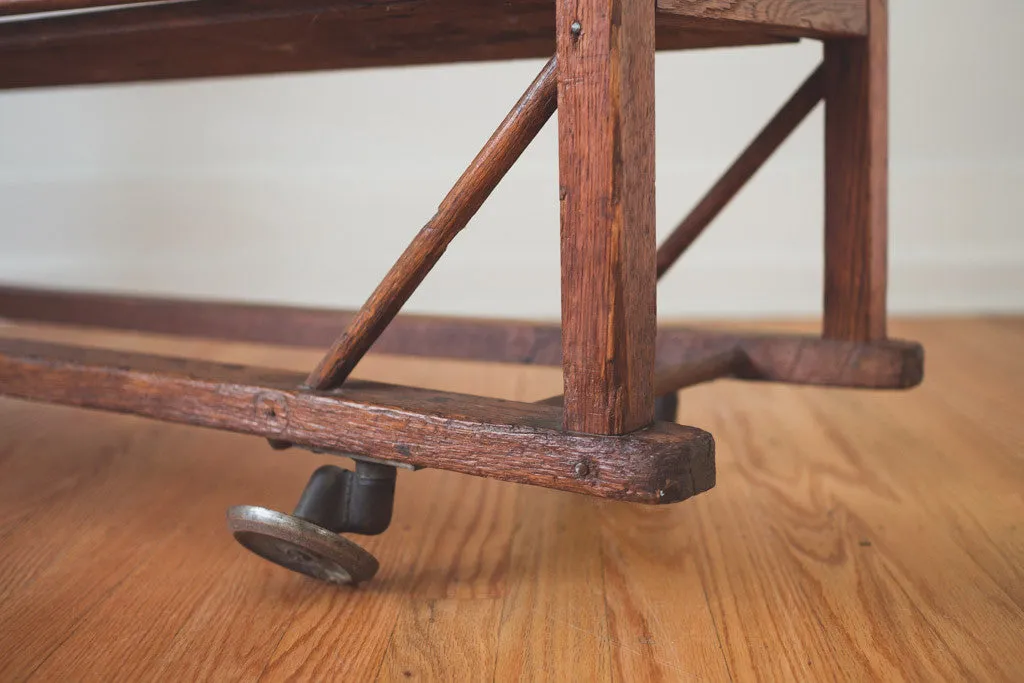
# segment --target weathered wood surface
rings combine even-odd
[[[209,338],[223,340],[321,348],[328,348],[351,322],[354,312],[334,309],[266,305],[50,290],[0,286],[0,318]],[[399,314],[372,348],[372,352],[529,364],[560,365],[560,327],[521,321],[508,321]]]
[[[514,59],[549,56],[555,52],[555,4],[550,0],[436,0],[394,3],[347,0],[271,0],[199,1],[0,24],[0,88],[167,79],[454,62]],[[663,15],[657,41],[660,49],[686,49],[783,42],[790,39],[769,33],[756,24],[730,31],[699,25],[676,26],[671,15]]]
[[[871,0],[656,0],[659,12],[675,17],[676,25],[685,25],[689,22],[699,22],[692,25],[751,28],[756,27],[782,35],[817,38],[865,35],[868,29],[868,5]]]
[[[623,439],[562,433],[559,408],[357,381],[336,392],[297,391],[303,379],[292,372],[16,340],[0,340],[0,395],[133,414],[168,421],[256,435],[330,452],[356,454],[405,464],[442,469],[618,499],[658,504],[681,501],[714,486],[714,442],[709,434],[697,429],[662,422]]]
[[[0,0],[0,16],[28,15],[46,12],[62,12],[66,11],[120,7],[148,2],[152,0]]]
[[[435,214],[417,234],[317,366],[310,374],[305,384],[319,390],[331,389],[341,385],[444,254],[448,246],[465,227],[554,113],[558,99],[558,59],[554,56],[547,63],[444,199]]]
[[[655,378],[654,391],[656,396],[661,398],[699,384],[725,378],[737,377],[743,373],[749,361],[738,346],[724,350],[711,352],[703,357],[675,366],[658,369]],[[536,402],[541,405],[563,406],[564,399],[563,395],[558,395]],[[673,407],[671,418],[656,418],[675,422]]]
[[[867,343],[825,339],[808,335],[758,334],[674,330],[670,329],[660,332],[658,343],[658,364],[665,366],[679,365],[702,358],[711,350],[726,350],[736,347],[742,351],[746,359],[735,374],[740,379],[812,385],[872,389],[907,389],[921,384],[924,372],[924,349],[919,343],[897,340],[889,340]]]
[[[656,324],[655,228],[654,3],[613,0],[583,0],[557,4],[560,207],[561,217],[562,362],[564,381],[564,424],[568,431],[603,434],[623,434],[645,426],[654,420],[653,380]]]
[[[222,521],[226,507],[244,502],[290,510],[313,469],[334,459],[301,451],[273,452],[258,438],[0,398],[0,680],[325,680],[370,681],[446,680],[803,681],[1017,681],[1024,656],[1024,520],[1023,319],[892,322],[893,333],[924,340],[934,361],[928,383],[915,393],[885,394],[718,382],[680,393],[683,415],[716,434],[719,481],[714,491],[673,507],[634,506],[432,470],[399,473],[394,523],[384,536],[356,539],[382,560],[379,576],[359,590],[341,590],[303,579],[257,559],[233,542]],[[359,376],[529,402],[561,391],[560,371],[550,368],[368,356]],[[300,376],[318,359],[319,351],[35,327],[31,334],[66,343],[86,343],[266,365],[281,363]],[[26,326],[0,326],[0,335],[26,335]]]
[[[0,287],[0,318],[79,325],[214,338],[224,340],[318,347],[327,346],[350,321],[352,313],[346,311],[120,296]],[[923,350],[919,344],[896,340],[885,340],[866,344],[791,334],[745,334],[741,332],[704,330],[672,325],[660,327],[656,348],[657,365],[663,367],[695,362],[712,352],[739,346],[750,360],[744,379],[881,389],[903,389],[918,385],[923,375]],[[372,349],[380,353],[557,366],[562,363],[559,326],[525,322],[399,315]]]
[[[691,211],[659,246],[657,253],[657,275],[661,278],[685,252],[820,102],[824,93],[824,81],[823,68],[819,67],[797,90]]]
[[[886,335],[888,184],[888,45],[887,0],[870,0],[870,34],[864,39],[825,42],[826,113],[825,118],[825,252],[824,335],[831,338],[864,341],[884,339]]]

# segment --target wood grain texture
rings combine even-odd
[[[658,335],[658,365],[673,366],[701,360],[710,352],[737,348],[745,355],[744,362],[735,370],[738,379],[811,385],[871,389],[906,389],[920,385],[924,375],[924,349],[920,343],[894,340],[865,343],[825,339],[808,335],[764,334],[713,332],[688,333],[670,328]]]
[[[379,576],[357,591],[326,587],[260,561],[236,545],[223,525],[224,509],[245,502],[289,510],[312,470],[333,459],[301,451],[274,453],[257,438],[0,398],[0,679],[5,680],[425,680],[850,680],[1017,680],[1024,655],[1024,518],[1021,408],[1024,404],[1024,319],[893,322],[894,332],[926,342],[932,361],[930,381],[912,394],[883,394],[721,382],[680,393],[683,414],[718,435],[719,486],[685,505],[656,508],[615,503],[438,471],[400,472],[394,523],[383,536],[357,539],[383,561]],[[558,369],[369,356],[358,371],[364,376],[529,402],[559,391]],[[224,362],[281,363],[299,375],[317,359],[317,351],[0,325],[0,336],[30,334],[47,340],[201,356]]]
[[[321,348],[329,347],[352,321],[355,312],[347,310],[107,294],[0,286],[0,319],[43,322],[235,341]],[[371,352],[528,364],[561,365],[560,327],[555,325],[518,321],[399,314],[371,348]]]
[[[864,39],[825,42],[826,102],[825,133],[825,252],[824,335],[831,338],[853,340],[876,340],[886,338],[888,184],[888,45],[887,0],[870,0],[870,34]]]
[[[748,368],[750,361],[738,345],[724,350],[712,350],[704,356],[682,364],[658,369],[655,376],[654,393],[659,397],[673,395],[686,388],[720,379],[733,378],[752,371]],[[541,405],[550,405],[561,406],[565,402],[562,394],[536,402]],[[673,408],[671,418],[657,418],[660,420],[675,421]]]
[[[0,395],[133,414],[161,420],[256,435],[332,453],[354,454],[416,466],[444,469],[637,502],[660,504],[680,501],[714,487],[714,442],[706,431],[660,422],[625,439],[569,434],[560,431],[561,411],[557,408],[404,387],[361,382],[334,393],[295,390],[302,379],[291,372],[26,341],[0,341]]]
[[[17,15],[76,10],[120,7],[150,2],[152,0],[0,0],[0,16],[13,16]]]
[[[556,52],[553,0],[420,0],[392,3],[351,0],[236,0],[232,1],[182,3],[0,24],[0,88],[11,88],[354,68],[545,57]],[[786,42],[788,38],[771,34],[757,27],[728,30],[700,25],[678,26],[666,13],[657,35],[659,49],[687,49]]]
[[[657,10],[689,20],[701,20],[706,25],[756,27],[791,36],[821,38],[832,36],[854,36],[866,34],[868,30],[867,5],[871,0],[657,0]]]
[[[659,279],[667,272],[774,153],[796,129],[817,105],[824,95],[824,79],[823,68],[819,67],[805,81],[733,163],[686,217],[660,245],[657,252],[657,272]]]
[[[656,323],[654,139],[654,4],[627,0],[568,0],[558,3],[556,24],[559,62],[559,164],[561,212],[562,338],[566,430],[585,433],[622,434],[641,428],[654,420],[653,378]]]
[[[0,287],[0,319],[58,323],[249,342],[318,347],[328,346],[352,319],[350,311],[107,295]],[[881,389],[903,389],[918,385],[923,377],[923,350],[918,343],[892,340],[864,343],[822,339],[814,336],[789,334],[757,334],[666,325],[659,329],[656,347],[657,364],[662,367],[693,363],[712,353],[739,346],[750,361],[745,367],[742,379]],[[556,324],[407,315],[399,315],[374,346],[373,351],[390,354],[557,366],[561,364],[561,333]]]
[[[452,241],[465,227],[554,113],[558,101],[557,90],[558,58],[553,56],[547,63],[441,203],[437,212],[418,233],[324,357],[308,377],[305,384],[318,390],[329,390],[340,386],[438,262]]]

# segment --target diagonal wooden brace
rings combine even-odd
[[[454,237],[462,230],[543,127],[557,107],[557,57],[552,57],[445,198],[434,217],[423,227],[313,372],[309,376],[305,384],[318,390],[328,390],[340,386],[439,260]]]
[[[824,82],[824,68],[820,65],[805,81],[733,163],[690,213],[675,229],[659,248],[657,254],[657,271],[659,278],[665,274],[782,144],[795,130],[823,98],[825,89]]]

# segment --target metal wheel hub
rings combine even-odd
[[[252,552],[283,567],[329,583],[343,585],[356,584],[372,579],[380,566],[373,555],[345,537],[302,518],[261,507],[243,505],[229,508],[227,515],[229,528],[238,542]]]

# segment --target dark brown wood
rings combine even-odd
[[[654,340],[656,333],[654,171],[654,4],[625,0],[582,0],[572,3],[558,3],[556,21],[559,63],[559,143],[561,214],[562,330],[565,424],[567,431],[601,434],[623,434],[645,426],[654,419]]]
[[[102,295],[0,287],[0,319],[44,322],[263,343],[321,348],[331,342],[353,314],[349,311]],[[923,351],[917,343],[892,340],[864,343],[828,340],[802,335],[773,335],[709,331],[677,326],[662,326],[657,333],[657,366],[664,367],[700,361],[709,354],[739,346],[752,360],[743,379],[875,389],[907,389],[920,383],[923,371]],[[374,352],[404,355],[557,366],[561,365],[561,337],[558,325],[514,321],[399,315],[374,346]]]
[[[896,340],[883,340],[868,343],[826,339],[803,335],[774,335],[721,333],[674,328],[660,329],[657,348],[659,366],[679,365],[704,357],[713,350],[741,349],[746,359],[736,368],[735,377],[739,379],[809,385],[870,389],[907,389],[919,385],[923,379],[924,351],[919,343]]]
[[[701,359],[665,368],[661,368],[657,371],[655,379],[655,394],[661,396],[680,391],[685,388],[727,377],[732,377],[745,372],[745,365],[749,362],[743,350],[739,345],[711,354]]]
[[[307,380],[308,386],[323,390],[340,386],[439,260],[455,236],[462,230],[555,111],[557,104],[557,85],[558,59],[552,57],[445,198],[435,215],[420,231]]]
[[[10,16],[50,12],[54,12],[74,10],[92,10],[122,7],[139,4],[147,4],[155,0],[0,0],[0,16]]]
[[[690,213],[663,242],[657,251],[657,272],[659,277],[663,276],[802,122],[822,98],[824,91],[824,79],[823,68],[819,67],[805,81],[747,147]]]
[[[825,145],[826,162],[825,177],[825,259],[824,336],[861,342],[886,338],[888,132],[887,0],[870,0],[870,32],[866,39],[827,41],[825,48],[826,98]]]
[[[559,408],[352,380],[336,392],[308,392],[295,389],[303,376],[285,371],[4,339],[0,344],[0,393],[11,397],[134,414],[162,420],[274,438],[318,450],[362,456],[622,500],[656,504],[677,502],[714,486],[714,442],[708,432],[663,422],[623,438],[568,434],[560,430],[561,412]]]
[[[346,0],[222,0],[194,2],[0,24],[0,88],[8,88],[217,76],[538,57],[549,56],[555,52],[553,0],[439,0],[393,3]],[[686,49],[785,42],[790,39],[755,28],[734,30],[676,25],[665,14],[657,35],[659,49]]]
[[[676,366],[658,369],[655,378],[655,393],[658,397],[675,393],[685,388],[727,377],[733,377],[744,371],[745,365],[749,362],[743,352],[738,346],[719,351],[712,351],[702,358],[691,360]],[[562,405],[564,400],[563,394],[538,401],[539,405]]]
[[[682,20],[701,21],[703,25],[714,25],[726,27],[761,28],[784,35],[808,38],[818,38],[865,35],[867,31],[867,5],[870,0],[656,0],[659,12],[676,15]]]

